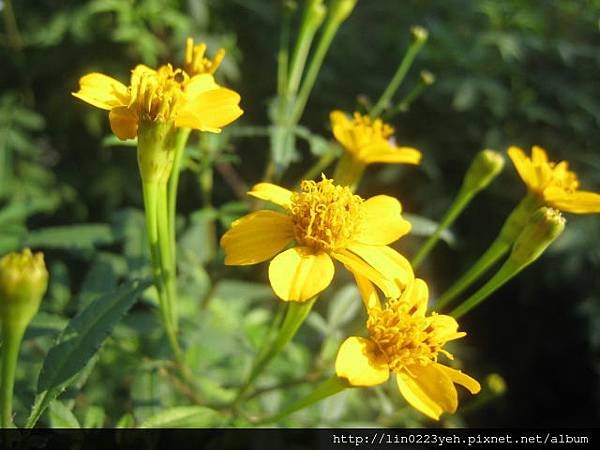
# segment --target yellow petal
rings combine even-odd
[[[508,154],[514,165],[519,175],[526,185],[533,189],[538,187],[535,183],[536,176],[532,166],[531,161],[525,154],[522,149],[515,146],[511,146],[508,150]]]
[[[205,73],[194,76],[189,80],[185,86],[185,91],[187,98],[192,99],[196,97],[200,94],[204,92],[216,89],[220,87],[216,82],[213,76]]]
[[[264,200],[269,201],[284,208],[289,209],[291,202],[292,192],[289,190],[274,184],[268,183],[258,183],[252,187],[252,190],[248,192],[248,195]]]
[[[408,284],[401,296],[402,302],[415,309],[413,315],[425,317],[427,309],[429,296],[428,287],[424,280],[418,278]]]
[[[293,228],[289,216],[272,211],[263,210],[251,213],[237,220],[232,224],[232,228],[222,236],[220,243],[225,252],[225,265],[252,265],[270,259],[286,247],[293,238]]]
[[[80,88],[78,92],[72,93],[72,95],[96,107],[107,110],[120,106],[127,105],[130,97],[126,86],[113,78],[100,73],[90,73],[80,78],[79,82]]]
[[[451,378],[443,371],[438,368],[436,363],[432,363],[426,366],[413,365],[408,367],[404,371],[397,373],[397,383],[401,393],[409,404],[424,414],[438,421],[440,416],[443,412],[455,413],[458,404],[457,393]]]
[[[111,129],[116,136],[121,140],[132,139],[137,136],[138,126],[138,118],[136,113],[124,106],[113,108],[109,113],[109,118]]]
[[[341,378],[346,378],[351,385],[356,386],[373,386],[383,383],[389,379],[389,369],[388,364],[384,356],[379,352],[375,343],[371,340],[360,337],[350,337],[344,341],[340,347],[336,358],[335,367],[337,376]]]
[[[408,147],[396,147],[388,144],[387,148],[380,148],[368,151],[364,151],[364,155],[362,158],[367,164],[376,163],[416,164],[414,165],[421,163],[422,155],[420,151],[414,148]]]
[[[532,158],[531,158],[534,165],[545,165],[548,163],[548,159],[546,151],[542,148],[534,145],[532,148]]]
[[[356,243],[348,246],[348,250],[359,256],[378,271],[386,278],[393,281],[402,288],[406,287],[414,278],[412,267],[409,261],[393,249],[386,246],[375,246]]]
[[[285,301],[307,301],[328,287],[334,275],[334,267],[333,262],[327,254],[322,252],[315,253],[310,247],[295,247],[285,251],[274,258],[269,265],[269,280],[276,295]]]
[[[370,245],[386,245],[395,241],[409,232],[411,228],[410,223],[401,217],[402,208],[400,202],[392,197],[384,195],[379,195],[367,199],[362,205],[362,218],[361,227],[355,238],[357,242]]]
[[[222,127],[229,124],[242,115],[243,111],[238,106],[240,99],[239,94],[223,87],[203,92],[192,98],[188,98],[184,107],[179,113],[176,120],[176,126],[197,129],[203,131],[216,132],[220,132]]]
[[[381,305],[380,299],[374,286],[368,279],[363,276],[353,272],[353,275],[356,281],[358,289],[365,305],[366,309],[368,310],[375,307],[380,307]]]
[[[544,199],[547,204],[557,209],[564,211],[578,214],[595,213],[600,213],[600,194],[586,191],[577,191],[569,193],[558,187],[550,187],[544,190]]]
[[[354,140],[352,132],[352,124],[349,118],[344,112],[337,110],[330,113],[330,120],[333,133],[337,141],[346,149],[350,151],[354,151],[356,146]]]
[[[465,374],[459,370],[445,366],[441,364],[437,364],[437,368],[446,374],[454,383],[459,384],[469,390],[471,394],[476,394],[480,392],[481,386],[476,380],[469,376]]]
[[[332,256],[339,261],[344,264],[347,269],[353,273],[362,276],[366,278],[380,288],[386,297],[391,297],[395,298],[399,296],[400,292],[398,285],[384,276],[378,271],[363,260],[349,251],[344,250],[340,250],[333,253]]]
[[[430,326],[434,329],[431,333],[432,339],[437,342],[445,342],[466,336],[466,332],[458,332],[458,324],[453,317],[446,315],[439,314],[430,316]]]

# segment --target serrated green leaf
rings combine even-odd
[[[50,248],[87,250],[92,249],[99,245],[105,245],[113,243],[115,240],[110,226],[105,224],[85,224],[83,225],[64,226],[50,227],[33,231],[29,233],[25,240],[25,245],[38,248]]]
[[[79,422],[71,410],[66,407],[62,402],[58,401],[52,401],[49,406],[49,416],[51,427],[56,428],[81,428]]]
[[[73,318],[58,339],[56,344],[50,350],[44,361],[38,380],[37,395],[25,427],[33,427],[47,406],[68,386],[75,380],[79,372],[84,369],[89,360],[94,356],[117,323],[136,301],[138,297],[151,283],[147,281],[129,281],[122,285],[114,292],[101,296]]]
[[[184,406],[180,407],[176,407],[165,410],[160,413],[145,420],[140,426],[140,428],[179,428],[202,427],[217,427],[223,424],[224,418],[221,414],[216,411],[206,407],[198,406]]]

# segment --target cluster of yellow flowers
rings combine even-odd
[[[410,262],[389,245],[411,232],[411,224],[402,217],[402,204],[392,196],[380,195],[365,199],[354,193],[353,184],[368,164],[376,163],[420,164],[421,152],[415,148],[396,146],[393,128],[379,119],[355,113],[352,118],[340,111],[330,113],[332,134],[345,151],[345,170],[353,175],[343,181],[322,176],[319,181],[303,180],[297,193],[267,182],[257,184],[247,193],[255,198],[273,203],[278,210],[267,209],[255,211],[235,221],[221,239],[226,265],[250,265],[270,260],[268,275],[273,291],[282,301],[299,303],[313,300],[330,285],[334,276],[334,260],[352,273],[364,302],[366,313],[366,337],[348,337],[340,347],[335,365],[336,375],[353,386],[370,386],[386,382],[393,371],[400,392],[412,407],[437,420],[443,412],[456,412],[458,400],[455,384],[461,385],[474,394],[480,391],[479,383],[461,371],[437,362],[440,355],[454,359],[444,346],[449,341],[464,337],[455,319],[447,315],[428,313],[428,288],[425,281],[416,277]],[[93,73],[81,78],[79,91],[72,95],[108,111],[111,128],[120,139],[145,138],[144,130],[150,127],[183,128],[217,132],[242,114],[239,94],[217,84],[212,76],[224,56],[222,49],[211,61],[204,57],[206,45],[195,46],[188,40],[183,70],[164,65],[155,70],[142,65],[133,68],[129,87],[103,74]],[[538,203],[574,213],[600,212],[600,195],[578,190],[579,183],[564,161],[558,164],[549,162],[544,150],[535,146],[529,159],[520,148],[511,147],[508,152],[519,174]],[[382,303],[379,290],[387,300]]]

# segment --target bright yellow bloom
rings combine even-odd
[[[331,125],[335,138],[352,157],[356,162],[366,165],[373,163],[392,163],[419,164],[421,160],[421,152],[413,147],[396,147],[393,136],[394,129],[380,119],[371,120],[368,116],[355,112],[351,121],[344,112],[335,110],[330,115]]]
[[[372,386],[387,382],[391,372],[396,373],[396,382],[401,393],[409,404],[424,414],[437,420],[443,412],[454,413],[458,406],[457,392],[454,384],[461,384],[473,394],[480,392],[479,382],[460,371],[446,366],[437,362],[439,352],[452,359],[452,355],[442,348],[447,342],[465,336],[465,332],[457,332],[458,324],[452,317],[438,314],[426,315],[428,296],[428,287],[422,279],[416,279],[406,288],[401,297],[390,299],[382,307],[372,284],[368,280],[357,278],[364,300],[368,307],[368,316],[367,327],[370,338],[352,337],[345,340],[340,347],[336,360],[336,372],[338,377],[347,379],[349,383],[355,386]]]
[[[324,176],[321,181],[302,181],[301,192],[294,192],[269,183],[259,183],[252,188],[249,195],[272,202],[284,208],[284,213],[267,210],[253,212],[234,222],[231,229],[221,238],[221,245],[225,252],[225,265],[251,265],[273,258],[269,267],[269,277],[271,285],[277,296],[286,301],[307,301],[328,287],[334,275],[334,266],[332,258],[340,262],[353,273],[371,280],[388,296],[398,296],[401,290],[413,277],[411,265],[405,258],[387,245],[395,241],[410,231],[411,225],[401,217],[401,204],[392,197],[381,195],[364,200],[351,192],[349,188],[336,185]],[[294,246],[284,251],[292,241]]]
[[[237,119],[243,112],[239,107],[240,96],[236,92],[219,86],[210,73],[201,73],[190,77],[187,73],[168,64],[155,70],[143,65],[136,66],[131,75],[130,85],[126,86],[113,78],[100,73],[93,73],[83,76],[80,80],[80,90],[73,95],[101,109],[109,110],[109,117],[111,128],[115,135],[122,140],[133,138],[138,135],[138,129],[145,124],[171,124],[176,127],[182,127],[220,133],[222,127]]]
[[[600,213],[600,194],[592,192],[578,190],[579,186],[579,181],[576,174],[568,169],[568,161],[562,161],[558,163],[550,162],[544,149],[538,146],[532,146],[531,158],[527,157],[521,148],[511,146],[508,151],[518,173],[527,186],[530,192],[540,197],[545,204],[552,207],[566,212],[577,213]]]

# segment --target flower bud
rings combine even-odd
[[[48,285],[48,274],[42,253],[32,254],[31,250],[27,248],[20,253],[11,253],[0,259],[0,317],[3,326],[17,326],[26,327],[37,312]]]
[[[413,40],[413,41],[418,43],[423,44],[427,41],[428,37],[428,33],[427,29],[421,26],[413,26],[410,30],[411,36]]]
[[[505,393],[507,388],[506,383],[503,377],[496,373],[492,373],[486,377],[486,382],[487,386],[492,393],[496,395],[501,395]]]
[[[435,83],[436,79],[435,75],[431,72],[427,70],[422,70],[420,73],[420,81],[423,85],[428,86],[429,86]]]
[[[475,157],[465,175],[463,182],[463,188],[468,191],[480,191],[486,188],[501,171],[504,166],[504,159],[501,154],[492,150],[487,149],[479,152]]]
[[[166,123],[150,121],[141,121],[138,133],[138,164],[141,177],[144,182],[161,182],[166,183],[172,170],[175,153],[174,148],[176,131],[171,123]]]
[[[352,12],[358,0],[333,0],[333,1],[330,7],[330,15],[331,19],[339,23],[343,22]]]
[[[566,221],[559,211],[552,208],[542,207],[537,210],[531,217],[517,238],[513,246],[509,260],[518,266],[523,267],[535,261],[558,236],[563,232]]]
[[[319,27],[326,15],[327,9],[322,0],[308,0],[306,7],[304,19],[310,24],[310,26],[315,28]]]

